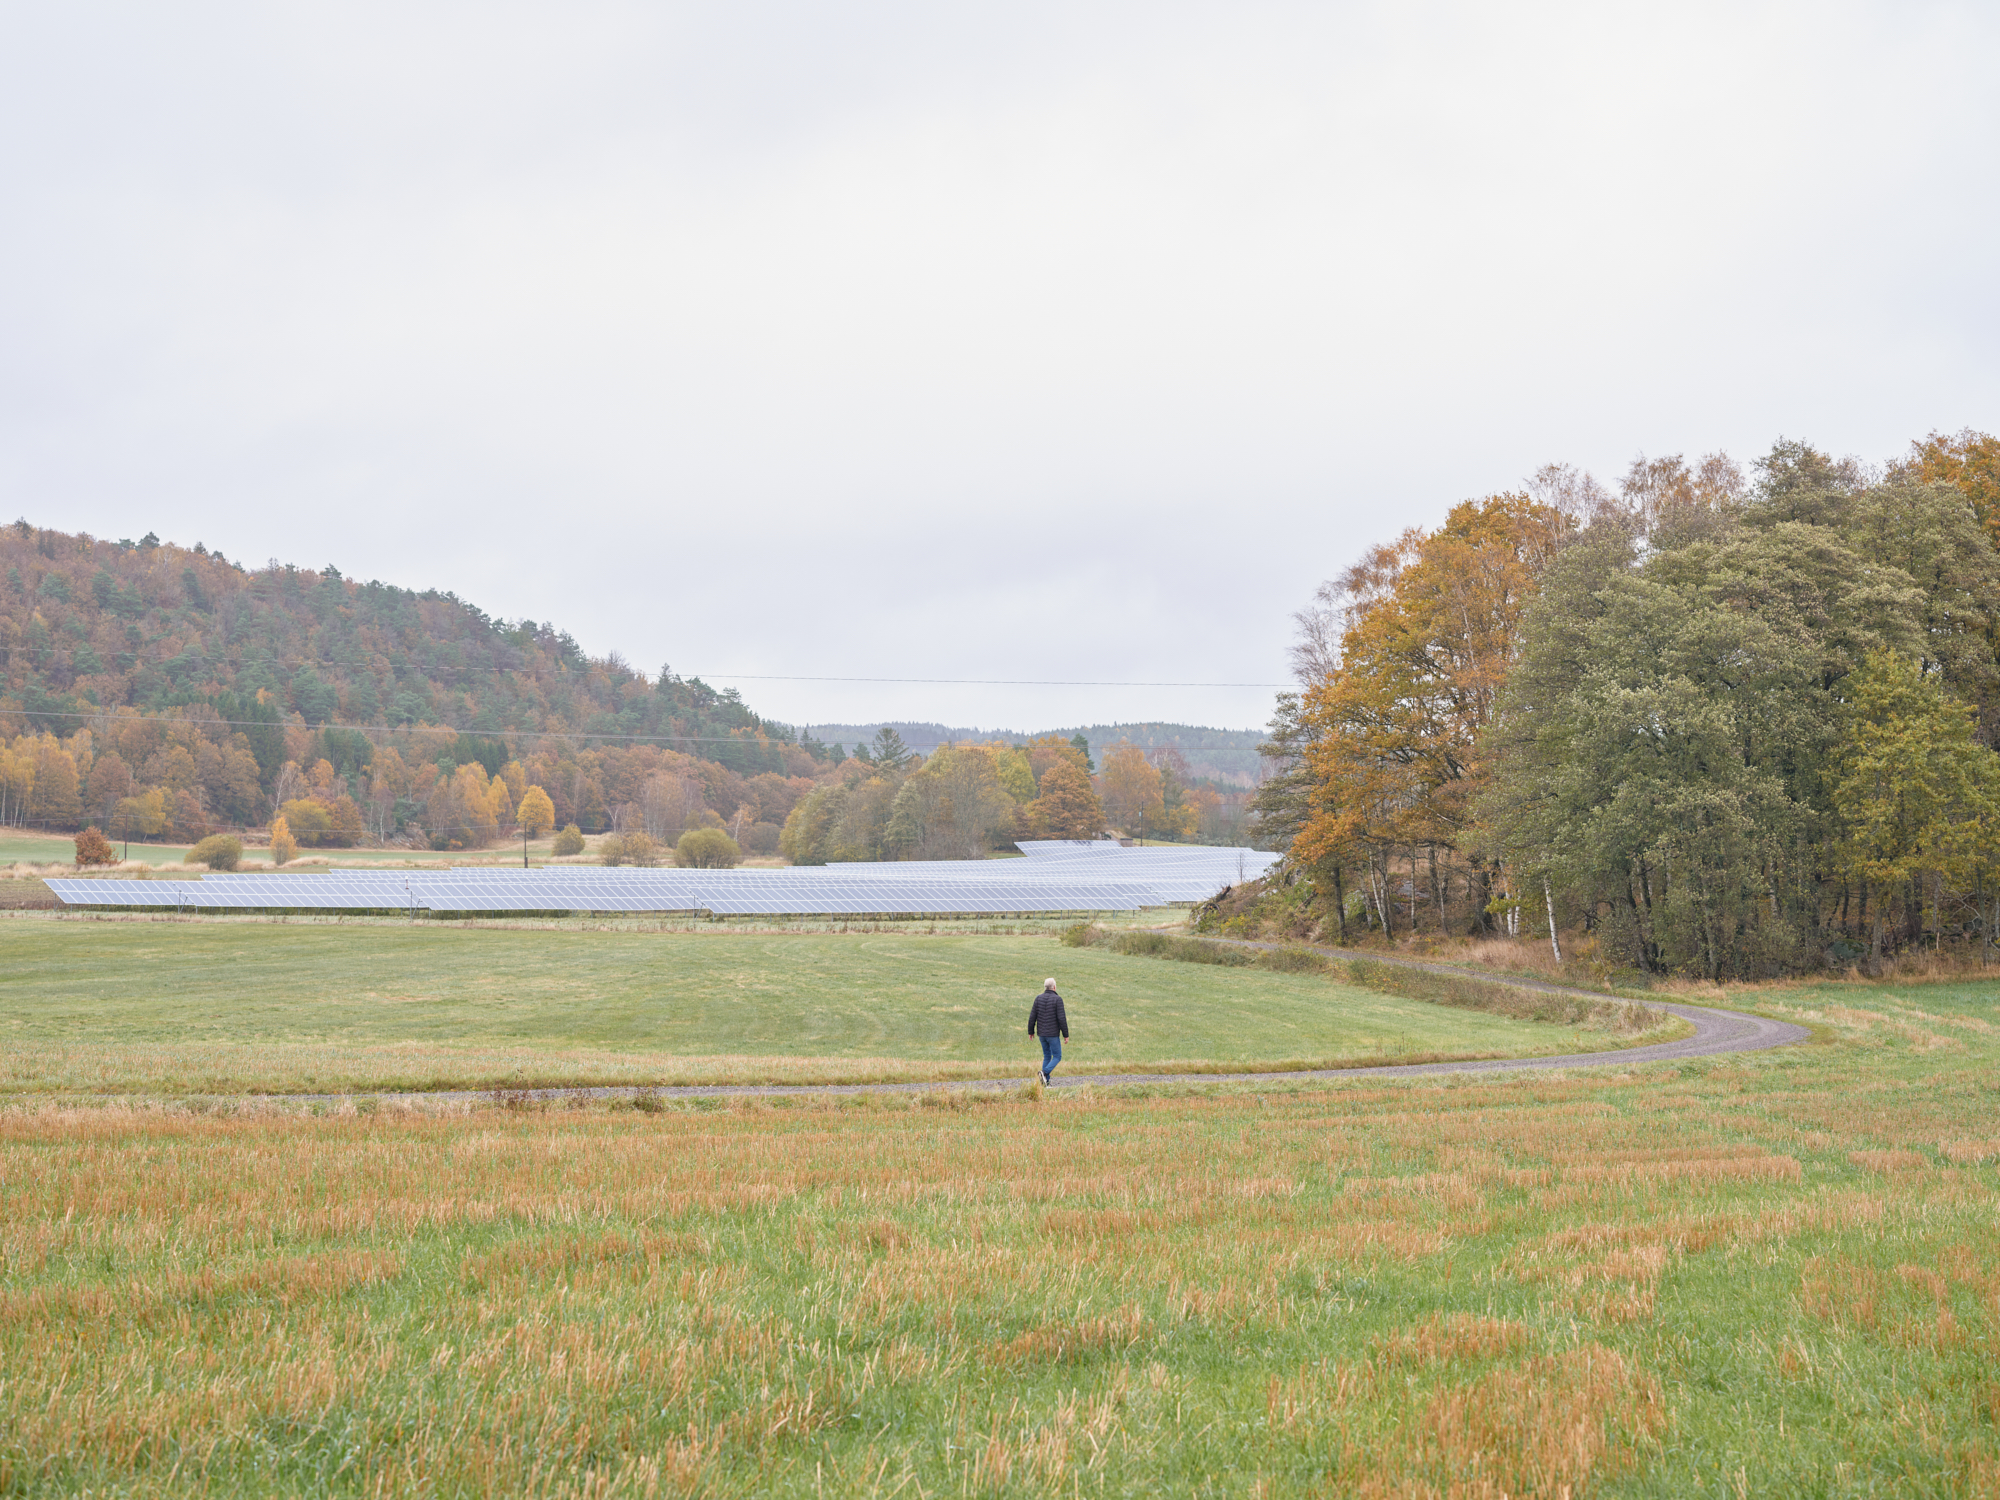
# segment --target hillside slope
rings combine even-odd
[[[23,519],[0,529],[0,821],[58,829],[111,818],[125,801],[161,793],[151,811],[125,813],[141,830],[194,838],[210,826],[258,824],[302,788],[353,800],[376,837],[400,836],[413,821],[449,846],[454,820],[472,837],[488,832],[484,815],[434,809],[426,777],[477,764],[488,779],[541,779],[564,821],[607,827],[621,806],[644,802],[647,779],[669,771],[688,789],[669,824],[677,826],[700,805],[725,818],[737,814],[747,779],[809,779],[824,758],[786,727],[761,720],[735,694],[665,672],[651,681],[615,656],[594,660],[554,626],[494,619],[452,594],[347,580],[337,569],[245,568],[198,544],[112,542],[33,527]],[[769,810],[751,806],[757,822],[790,805],[780,796]]]
[[[994,730],[911,721],[881,721],[865,724],[814,724],[809,730],[818,740],[846,745],[868,741],[884,726],[894,728],[911,748],[927,753],[940,744],[995,741],[1016,745],[1050,733],[1063,740],[1082,733],[1095,753],[1127,740],[1151,755],[1170,748],[1186,763],[1188,777],[1198,782],[1252,789],[1259,783],[1261,764],[1256,747],[1269,738],[1269,729],[1225,729],[1165,722],[1127,722],[1076,726],[1030,731]]]

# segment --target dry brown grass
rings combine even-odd
[[[270,1100],[237,1114],[139,1103],[0,1110],[0,1490],[613,1495],[1195,1493],[1578,1497],[1639,1483],[1654,1493],[1733,1492],[1735,1469],[1797,1493],[1971,1491],[2000,1469],[1990,1348],[2000,1324],[1989,1040],[1928,1001],[1924,1029],[1966,1038],[1965,1052],[1858,1041],[1643,1075],[1359,1083],[1184,1095],[724,1103],[643,1113],[600,1106],[517,1113],[456,1099],[322,1117]]]

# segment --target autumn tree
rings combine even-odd
[[[292,837],[303,847],[314,848],[325,843],[332,827],[331,810],[318,800],[306,797],[288,800],[282,805],[281,814]]]
[[[92,825],[77,834],[74,841],[75,851],[75,863],[79,868],[114,865],[119,862],[117,852],[99,829]]]
[[[1024,806],[1034,800],[1038,791],[1033,765],[1026,751],[1018,747],[1003,747],[995,750],[994,765],[1002,786],[1017,806]]]
[[[154,787],[142,793],[121,798],[114,807],[110,821],[113,834],[122,840],[155,836],[165,831],[168,820],[164,788]]]
[[[1128,835],[1137,835],[1147,828],[1160,833],[1164,821],[1163,778],[1138,747],[1129,741],[1122,741],[1106,750],[1098,783],[1106,817]]]
[[[805,797],[793,809],[781,831],[780,848],[787,859],[796,864],[822,864],[838,861],[863,861],[883,859],[888,846],[888,829],[899,784],[887,776],[871,774],[872,763],[855,759],[844,768],[849,780],[824,785]]]
[[[1519,644],[1522,611],[1535,592],[1542,569],[1569,528],[1562,513],[1521,493],[1456,505],[1437,533],[1412,533],[1367,555],[1340,580],[1343,608],[1337,660],[1321,663],[1328,675],[1305,687],[1291,741],[1304,772],[1303,821],[1292,852],[1308,865],[1357,859],[1382,922],[1393,928],[1398,879],[1412,919],[1420,902],[1447,921],[1453,861],[1472,823],[1471,800],[1482,778],[1480,740]],[[1476,862],[1460,877],[1475,926],[1487,923],[1490,869]]]
[[[2000,438],[1968,428],[1950,436],[1934,432],[1924,439],[1912,442],[1910,455],[1892,470],[1892,476],[1953,485],[1964,495],[1984,530],[1996,546],[2000,546]]]
[[[127,763],[114,749],[95,757],[86,784],[90,812],[98,819],[108,819],[120,800],[130,795],[133,789],[133,776]]]
[[[1094,839],[1104,830],[1105,821],[1104,810],[1091,786],[1088,774],[1072,759],[1065,758],[1054,761],[1042,775],[1038,797],[1032,808],[1035,825],[1048,837],[1058,839]]]
[[[360,843],[366,831],[360,808],[351,796],[343,793],[335,798],[327,810],[329,825],[324,837],[324,843],[332,847],[351,848]]]
[[[281,866],[294,860],[298,854],[298,845],[284,816],[280,814],[272,822],[270,832],[271,861],[274,866]]]
[[[921,859],[961,859],[985,857],[996,834],[1012,827],[1014,803],[1001,779],[994,752],[984,745],[941,748],[903,782],[894,799],[885,838],[889,845],[906,857]]]
[[[53,736],[44,735],[35,749],[30,797],[27,809],[29,823],[50,828],[75,828],[81,819],[82,811],[79,776],[75,760]]]
[[[537,784],[528,787],[520,800],[516,815],[516,821],[521,830],[532,838],[538,838],[553,828],[555,816],[553,806],[546,792]]]

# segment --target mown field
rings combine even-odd
[[[1024,1028],[1028,1004],[1046,976],[1058,977],[1072,1011],[1066,1068],[1077,1071],[1327,1064],[1557,1052],[1612,1044],[1604,1033],[1528,1022],[1374,993],[1316,976],[1213,967],[1062,947],[1053,936],[597,931],[407,925],[15,919],[0,923],[0,1089],[206,1093],[739,1081],[865,1081],[1030,1075],[1040,1055]]]
[[[2000,1070],[1992,984],[1775,990],[1765,1008],[1820,1023],[1823,1043],[1743,1057],[1557,1076],[1163,1090],[514,1111],[435,1099],[418,1109],[316,1115],[269,1103],[243,1113],[127,1103],[0,1108],[0,1493],[759,1495],[1973,1495],[2000,1489]]]

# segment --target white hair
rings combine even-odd
[[[1056,980],[1052,977],[1045,980],[1045,990],[1056,990]]]

